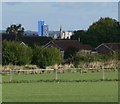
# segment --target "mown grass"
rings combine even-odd
[[[90,71],[86,73],[74,72],[72,72],[58,73],[58,79],[63,80],[97,80],[102,79],[102,71],[98,72],[92,72]],[[22,80],[29,80],[27,81],[31,80],[35,81],[33,80],[51,80],[55,79],[56,75],[55,72],[50,72],[52,73],[37,74],[26,74],[28,75],[24,74],[12,74],[12,79],[15,80],[19,81]],[[105,72],[105,78],[108,79],[118,79],[118,72],[116,71],[108,71],[110,72]],[[3,78],[3,82],[5,81],[9,81],[10,77],[9,75],[3,75],[2,80]]]
[[[3,102],[117,102],[118,100],[118,82],[116,81],[109,81],[111,82],[105,81],[101,81],[103,82],[55,82],[49,83],[51,82],[29,83],[3,83]],[[83,73],[77,72],[75,73],[68,72],[64,73],[58,74],[58,78],[61,79],[65,80],[86,79],[101,79],[102,77],[102,72],[97,72],[91,73],[93,72]],[[52,79],[50,80],[55,79],[55,73],[51,72],[53,73],[37,74],[30,74],[26,75],[22,74],[18,75],[13,75],[13,79],[16,80],[36,80],[45,79],[43,80]],[[106,72],[105,74],[106,78],[111,79],[116,79],[118,76],[117,72],[113,71],[109,72]],[[9,81],[9,77],[8,75],[4,75],[3,77],[3,81]]]
[[[3,84],[3,102],[117,102],[118,96],[117,91],[118,93],[118,89],[117,82],[83,82],[79,83],[73,82],[74,83],[65,82],[55,83],[57,82],[52,83],[46,82],[48,83],[41,82],[43,83],[29,83],[13,84],[11,83],[7,84]]]

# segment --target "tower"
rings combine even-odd
[[[44,21],[38,21],[38,34],[39,36],[43,36],[43,31]]]
[[[48,36],[49,34],[49,30],[48,25],[44,24],[43,27],[43,36]]]
[[[60,32],[59,37],[61,40],[62,32],[62,26],[60,24]]]

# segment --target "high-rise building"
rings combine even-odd
[[[38,21],[38,34],[39,36],[43,36],[43,31],[44,21]]]
[[[43,27],[43,36],[48,36],[49,34],[49,30],[48,25],[44,24]]]

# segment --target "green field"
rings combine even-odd
[[[118,100],[118,82],[116,81],[101,81],[99,82],[43,82],[25,83],[3,83],[3,102],[117,102]],[[67,73],[59,74],[58,73],[58,78],[64,80],[87,79],[101,79],[102,77],[102,72],[96,72],[92,73],[90,72],[86,73],[82,73],[76,72],[77,73],[65,72]],[[17,75],[13,75],[13,80],[19,80],[17,81],[24,80],[38,80],[42,79],[45,80],[50,79],[54,79],[55,77],[55,73],[51,72],[53,73],[39,74],[34,74],[22,75],[24,74]],[[105,74],[106,78],[111,79],[117,79],[118,75],[117,72],[113,72],[115,71],[111,72],[106,72]],[[9,81],[9,76],[7,75],[3,75],[3,81]]]
[[[87,73],[73,72],[69,72],[61,73],[59,74],[58,72],[58,79],[63,80],[97,80],[102,79],[102,71],[100,72],[94,72],[88,71]],[[51,80],[55,79],[56,74],[54,73],[56,72],[49,72],[51,73],[36,74],[12,74],[12,79],[15,80],[19,81],[22,80],[29,80],[27,81],[32,80]],[[105,72],[105,78],[108,79],[117,79],[118,77],[118,72],[116,71],[108,71],[110,72]],[[9,81],[10,77],[9,74],[7,75],[3,75],[2,79],[4,80],[2,81]]]

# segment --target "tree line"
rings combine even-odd
[[[1,43],[3,44],[2,51],[2,64],[5,65],[10,65],[8,64],[17,65],[21,65],[32,64],[36,65],[41,68],[46,68],[47,66],[51,66],[57,64],[63,64],[67,63],[68,64],[72,63],[75,67],[79,67],[82,63],[88,64],[87,63],[93,62],[97,62],[97,61],[101,62],[105,62],[111,60],[120,60],[120,52],[118,52],[111,54],[100,54],[85,50],[79,50],[73,51],[70,46],[69,48],[68,48],[63,57],[60,51],[61,50],[55,49],[57,48],[49,47],[47,48],[35,45],[32,47],[19,43],[21,42],[13,41],[9,41],[5,40]],[[76,49],[74,48],[73,48],[74,50]]]
[[[93,23],[92,23],[87,30],[78,30],[74,31],[74,35],[71,36],[71,39],[74,40],[80,40],[81,43],[88,44],[94,47],[95,47],[101,44],[102,43],[107,43],[120,42],[120,25],[119,21],[115,20],[117,19],[113,19],[109,17],[102,18],[102,16],[99,20]],[[6,32],[6,33],[10,35],[14,35],[17,37],[15,38],[25,35],[24,32],[25,29],[23,28],[21,24],[16,25],[14,24],[10,25],[12,26],[7,27]]]
[[[46,68],[46,66],[48,66],[56,64],[60,64],[62,60],[62,56],[59,50],[55,48],[46,48],[34,45],[36,46],[32,47],[32,48],[26,45],[21,44],[20,42],[12,41],[7,41],[5,40],[1,43],[3,44],[2,51],[2,62],[3,60],[2,64],[5,65],[11,64],[16,65],[20,65],[33,64],[37,65],[42,68]]]
[[[102,43],[107,43],[120,42],[120,24],[117,20],[107,17],[105,18],[101,18],[97,21],[93,23],[93,24],[89,26],[88,30],[80,30],[74,31],[74,35],[72,36],[71,37],[72,40],[79,40],[80,38],[81,43],[89,44],[94,47],[95,47],[101,44]]]
[[[74,47],[70,47],[65,51],[64,56],[63,58],[60,51],[60,50],[57,49],[52,47],[48,48],[46,48],[39,46],[35,45],[32,47],[30,47],[26,45],[21,44],[20,42],[14,41],[8,41],[4,40],[2,44],[3,44],[2,50],[3,52],[2,57],[3,65],[13,64],[14,65],[18,65],[35,64],[42,68],[44,68],[51,65],[63,63],[72,63],[77,67],[80,63],[84,62],[99,61],[104,61],[110,59],[110,57],[112,57],[111,59],[119,59],[120,61],[120,52],[118,52],[114,54],[103,55],[95,54],[88,52],[83,52],[78,49],[77,49]],[[80,30],[74,31],[74,35],[71,36],[71,39],[76,40],[80,40],[81,43],[89,44],[94,47],[95,47],[102,43],[115,42],[120,42],[120,24],[117,20],[107,17],[105,18],[100,18],[98,21],[93,23],[86,31],[84,30]],[[14,24],[7,28],[6,33],[10,35],[22,36],[24,33],[24,29],[21,24],[17,25],[14,25]]]

